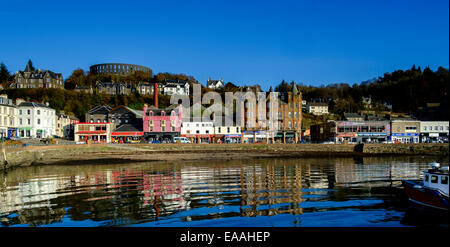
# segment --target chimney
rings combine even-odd
[[[154,105],[157,109],[158,107],[158,83],[156,82],[154,82]]]
[[[148,108],[148,104],[145,103],[143,107],[143,111],[144,117],[146,113]]]

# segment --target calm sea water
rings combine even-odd
[[[173,226],[247,226],[350,227],[371,226],[382,227],[427,226],[448,226],[448,218],[425,214],[410,208],[401,186],[401,179],[419,179],[422,173],[436,157],[379,157],[375,158],[309,158],[305,159],[220,161],[212,162],[144,163],[113,165],[106,164],[67,166],[45,166],[21,168],[0,175],[0,226],[63,226],[67,227],[118,226],[156,227]]]

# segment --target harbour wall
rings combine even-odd
[[[226,157],[226,159],[255,158],[261,157],[268,158],[289,158],[335,156],[372,156],[395,155],[431,155],[440,156],[448,154],[449,148],[448,144],[434,143],[426,143],[422,144],[102,144],[80,145],[59,145],[15,147],[14,148],[2,147],[0,170],[6,171],[15,167],[45,164],[63,164],[69,161],[75,164],[77,160],[90,159],[94,165],[96,160],[113,163],[120,163],[124,157],[132,157],[136,160],[143,159],[148,161],[183,160],[218,159]]]

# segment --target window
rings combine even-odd
[[[40,115],[40,110],[37,110],[37,115]]]
[[[432,175],[431,178],[431,183],[437,183],[438,181],[438,176],[434,175]]]
[[[427,131],[427,126],[424,126],[424,131]]]
[[[40,124],[41,123],[40,119],[37,119],[37,124]]]
[[[22,110],[19,110],[19,115],[22,115]]]
[[[31,112],[29,108],[27,111],[28,116],[29,115],[30,115]]]
[[[425,182],[427,182],[429,181],[429,175],[427,173],[425,176],[425,180],[424,178]]]
[[[32,124],[31,123],[31,120],[30,119],[26,119],[28,120],[28,125]]]
[[[442,176],[441,179],[441,184],[448,184],[448,178],[449,180],[448,176]]]

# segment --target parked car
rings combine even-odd
[[[174,137],[174,141],[176,144],[179,140],[180,142],[181,143],[191,143],[189,139],[185,137]]]
[[[326,141],[322,142],[322,144],[336,144],[334,142],[330,141]]]
[[[162,143],[160,141],[156,140],[155,140],[150,143],[155,144],[157,144]]]

